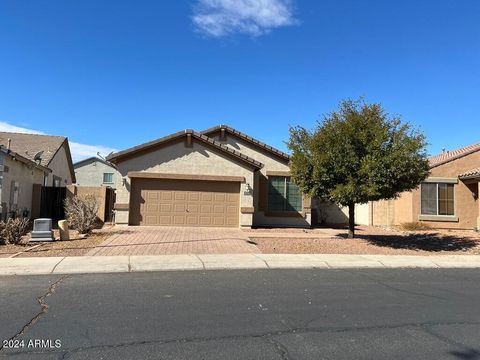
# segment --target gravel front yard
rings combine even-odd
[[[22,251],[22,253],[14,257],[44,257],[67,256],[82,256],[112,235],[112,232],[107,230],[94,230],[93,234],[85,238],[82,238],[77,235],[75,231],[70,231],[71,240],[67,241],[57,241],[45,243],[30,243],[27,245],[0,245],[0,257],[9,257]],[[58,238],[57,233],[55,237]]]
[[[281,237],[273,237],[277,229],[264,237],[267,232],[263,230],[249,234],[250,239],[255,242],[262,253],[305,254],[309,253],[322,254],[375,254],[398,255],[437,255],[480,254],[480,234],[473,231],[425,231],[409,232],[390,230],[386,230],[379,228],[363,226],[357,226],[356,239],[347,239],[345,230],[337,230],[337,236],[330,236],[320,235],[321,231],[316,231],[306,232],[302,230],[292,230],[282,233]],[[289,233],[290,237],[285,237],[285,233]]]

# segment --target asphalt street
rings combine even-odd
[[[318,270],[268,270],[165,272],[82,275],[8,276],[0,277],[0,337],[3,347],[0,351],[0,358],[27,359],[286,359],[480,359],[480,269],[434,269],[412,270],[400,269]]]

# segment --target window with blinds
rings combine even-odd
[[[298,212],[302,211],[302,195],[298,186],[291,182],[290,177],[273,176],[268,178],[268,210],[271,212]]]
[[[423,183],[421,186],[421,215],[455,215],[454,204],[454,184],[440,183]]]

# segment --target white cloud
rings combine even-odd
[[[89,157],[96,156],[98,151],[102,157],[105,157],[112,152],[115,152],[119,150],[100,145],[91,145],[83,144],[71,141],[69,143],[73,161],[76,162]]]
[[[111,152],[116,152],[116,149],[101,145],[91,145],[74,142],[69,139],[69,143],[72,156],[73,162],[76,162],[89,157],[93,156],[97,156],[98,151],[103,157],[107,156]],[[32,129],[30,129],[13,125],[6,122],[0,121],[0,131],[21,133],[36,134],[47,135],[44,132]]]
[[[216,37],[227,36],[236,33],[244,33],[253,36],[258,36],[267,33],[274,28],[292,25],[297,23],[293,15],[293,10],[291,0],[198,0],[196,4],[193,8],[193,13],[192,20],[197,30],[209,36]]]

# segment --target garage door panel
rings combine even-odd
[[[146,190],[145,195],[146,199],[150,201],[158,201],[158,196],[159,194],[157,192],[147,191]]]
[[[174,215],[173,218],[173,224],[176,225],[184,225],[186,224],[185,217],[184,215]]]
[[[164,191],[159,194],[161,194],[160,198],[162,199],[160,200],[166,201],[173,200],[173,192],[169,191]]]
[[[211,213],[212,211],[212,207],[213,206],[209,205],[202,204],[200,207],[200,212],[203,213]]]
[[[227,194],[227,198],[226,201],[228,202],[237,203],[238,201],[238,194]]]
[[[214,194],[208,193],[201,193],[201,201],[205,201],[207,202],[212,201],[213,195]]]
[[[176,213],[182,213],[186,211],[186,204],[184,203],[174,203],[173,206],[173,211]]]
[[[173,204],[160,204],[160,212],[163,213],[169,213],[173,211]]]
[[[198,225],[199,224],[199,220],[198,216],[188,216],[186,220],[187,224],[187,225],[192,226]]]
[[[238,212],[238,208],[235,206],[227,206],[226,209],[226,213],[229,214],[237,214]]]
[[[152,225],[157,223],[158,221],[157,216],[153,215],[153,216],[146,215],[145,217],[145,221],[146,225]]]
[[[188,195],[188,200],[191,201],[199,201],[200,199],[200,193],[194,192],[189,192]]]
[[[152,203],[147,203],[145,207],[146,208],[145,211],[147,213],[157,213],[159,211],[159,207],[158,204]]]
[[[217,226],[234,227],[238,226],[239,216],[239,204],[240,184],[228,182],[194,181],[178,180],[134,179],[132,183],[130,218],[130,225],[162,225],[185,226]]]
[[[200,213],[200,205],[196,204],[189,203],[188,206],[188,212],[191,213],[198,213],[196,214]]]
[[[221,214],[226,212],[225,205],[221,204],[219,205],[214,205],[213,208],[213,213],[219,214],[217,213],[220,213]]]

